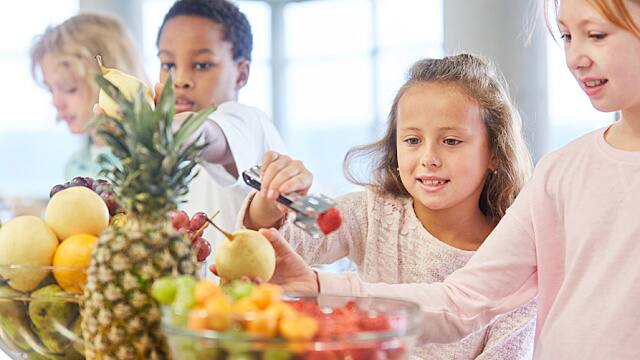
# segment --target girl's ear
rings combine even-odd
[[[240,60],[239,60],[237,64],[238,70],[238,76],[236,80],[236,91],[240,90],[241,88],[245,86],[248,81],[248,79],[250,71],[250,63],[248,60],[242,59]]]
[[[495,173],[497,170],[497,165],[496,156],[494,155],[492,155],[489,161],[488,166],[488,171]]]

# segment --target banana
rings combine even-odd
[[[153,94],[150,88],[138,79],[117,69],[104,67],[100,56],[96,56],[101,74],[121,91],[125,97],[130,100],[136,95],[136,94],[141,86],[145,95],[145,99],[148,101],[152,108],[154,107]],[[101,89],[99,93],[99,97],[98,104],[106,114],[119,120],[121,119],[121,114],[119,106],[109,95]]]

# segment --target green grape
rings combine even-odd
[[[253,355],[249,353],[232,353],[225,359],[230,360],[256,360],[256,357]]]
[[[196,302],[195,299],[195,294],[196,280],[192,276],[185,275],[176,277],[176,292],[175,299],[173,303],[174,311],[182,313],[186,312],[194,306]]]
[[[155,280],[152,286],[151,293],[152,297],[157,301],[162,304],[170,304],[175,301],[177,287],[176,281],[173,277],[167,276]]]
[[[229,355],[244,355],[249,353],[252,349],[252,345],[247,340],[247,334],[242,331],[243,330],[238,330],[233,338],[226,340],[220,342],[220,347],[225,350],[228,354],[226,358],[229,359]],[[227,331],[227,335],[231,335],[231,331]]]
[[[180,355],[181,359],[188,360],[198,360],[198,352],[193,339],[188,337],[177,336],[171,340],[172,344],[173,349],[174,347]]]
[[[292,354],[286,350],[281,348],[269,348],[263,353],[262,358],[264,360],[289,360],[292,356]]]
[[[246,281],[238,280],[234,280],[224,288],[225,293],[235,302],[243,298],[248,297],[256,286],[256,285],[250,282]]]

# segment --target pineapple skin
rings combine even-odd
[[[88,272],[88,280],[84,295],[82,330],[85,341],[85,355],[87,359],[171,359],[167,341],[161,329],[161,310],[149,293],[154,279],[169,275],[195,275],[197,266],[195,255],[186,237],[181,233],[174,230],[167,219],[152,224],[146,219],[139,219],[135,217],[129,219],[123,227],[110,227],[99,237]]]

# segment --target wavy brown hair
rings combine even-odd
[[[396,145],[398,103],[405,92],[414,85],[430,82],[444,83],[457,86],[479,103],[482,118],[487,129],[491,153],[496,162],[496,171],[488,173],[479,202],[479,206],[484,215],[497,222],[502,218],[531,173],[532,165],[531,158],[522,135],[520,115],[512,104],[503,78],[491,64],[477,56],[468,54],[461,54],[440,59],[425,59],[417,61],[409,70],[407,80],[397,93],[388,116],[388,127],[383,138],[373,143],[353,148],[347,154],[344,161],[344,169],[347,179],[357,185],[370,186],[377,190],[399,196],[411,196],[402,183],[398,172],[397,149]],[[355,174],[354,165],[361,157],[369,160],[368,178],[363,180]]]

